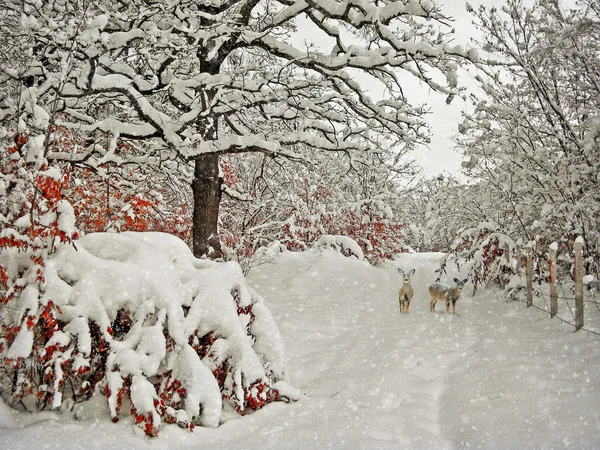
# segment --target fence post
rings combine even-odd
[[[550,285],[550,293],[551,303],[550,310],[551,318],[558,314],[558,296],[556,280],[556,261],[558,246],[557,242],[553,242],[550,246],[549,255],[549,265],[550,279],[549,277]]]
[[[575,285],[575,326],[576,330],[582,328],[584,323],[583,298],[583,239],[581,236],[576,239],[574,247],[575,259],[574,277]]]
[[[527,244],[526,266],[527,288],[527,307],[531,307],[533,303],[533,295],[532,280],[533,276],[532,271],[532,249],[531,245],[532,241]]]

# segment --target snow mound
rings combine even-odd
[[[363,251],[356,241],[349,237],[340,235],[322,235],[314,244],[314,248],[330,248],[340,252],[345,256],[350,257],[354,257],[361,261],[365,260]]]
[[[223,402],[228,402],[241,414],[258,409],[267,403],[281,398],[292,399],[289,394],[282,397],[273,385],[285,382],[284,348],[282,338],[270,312],[259,295],[249,287],[237,262],[219,263],[196,259],[183,241],[166,233],[93,233],[74,241],[74,245],[63,245],[45,261],[43,272],[43,288],[27,285],[2,308],[2,320],[11,332],[0,347],[6,366],[22,368],[36,361],[36,371],[16,370],[21,380],[18,387],[11,383],[12,372],[2,380],[2,395],[9,402],[30,395],[47,400],[38,404],[38,409],[64,408],[101,393],[106,396],[113,421],[117,421],[124,406],[129,405],[135,420],[151,437],[156,435],[163,421],[193,429],[194,425],[213,427],[220,425]]]

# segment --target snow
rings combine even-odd
[[[21,329],[20,331],[11,345],[8,351],[6,356],[9,358],[18,358],[27,357],[31,352],[33,345],[34,339],[33,332],[27,328],[26,321],[25,319],[21,325]]]
[[[56,181],[60,181],[62,177],[62,175],[59,167],[55,166],[53,166],[43,171],[39,171],[39,175],[45,176],[53,179]]]
[[[133,404],[138,412],[138,413],[145,414],[153,410],[153,398],[155,394],[154,386],[145,378],[137,375],[132,377],[131,392],[131,399]]]
[[[66,233],[70,237],[76,232],[76,228],[75,224],[76,220],[74,210],[71,204],[66,200],[60,200],[57,205],[58,221],[58,229]]]
[[[118,448],[305,449],[328,448],[336,449],[565,448],[600,448],[600,378],[600,348],[597,337],[573,329],[532,308],[526,309],[522,303],[506,303],[499,292],[480,290],[474,298],[464,292],[457,304],[457,315],[429,311],[428,286],[434,281],[441,254],[404,254],[380,269],[332,251],[313,250],[303,253],[282,252],[272,262],[253,268],[248,277],[251,288],[261,295],[276,320],[286,348],[289,382],[303,394],[297,403],[273,403],[247,417],[225,415],[219,428],[198,428],[192,434],[175,426],[164,427],[158,437],[150,440],[133,432],[132,417],[111,424],[105,403],[79,415],[79,421],[58,413],[23,414],[10,410],[0,402],[1,446],[12,449],[47,448]],[[397,302],[398,267],[417,268],[411,279],[415,292],[409,313],[400,315]],[[465,274],[451,272],[441,280],[446,283]]]
[[[174,369],[174,375],[182,380],[182,383],[187,390],[187,395],[185,405],[185,411],[189,417],[196,417],[200,415],[199,421],[202,426],[209,427],[214,427],[218,426],[222,408],[221,397],[218,384],[210,371],[199,359],[194,357],[195,353],[191,347],[186,346],[181,353],[177,355],[177,360]],[[202,404],[204,409],[200,412],[199,405]]]
[[[44,154],[44,144],[46,136],[44,134],[40,134],[35,136],[28,141],[27,146],[28,150],[26,160],[29,164],[34,162],[41,166],[41,162],[43,158]]]
[[[315,242],[314,247],[324,249],[330,248],[340,252],[343,254],[346,253],[356,258],[360,261],[364,261],[364,254],[357,242],[347,236],[335,235],[323,235]]]

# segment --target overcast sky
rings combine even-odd
[[[431,94],[424,89],[424,101],[430,105],[433,111],[428,118],[431,125],[432,139],[429,149],[423,148],[414,153],[414,157],[423,168],[426,176],[433,176],[446,172],[455,174],[460,173],[461,155],[453,150],[452,138],[457,132],[457,124],[462,122],[461,113],[468,106],[461,98],[456,97],[450,105],[446,105],[444,97],[436,94]],[[473,25],[471,16],[465,9],[466,2],[462,0],[439,0],[442,5],[442,10],[445,14],[454,18],[455,40],[456,44],[469,45],[470,39],[475,36],[476,31]],[[464,86],[469,91],[476,87],[473,75],[463,71],[459,71],[459,86]],[[481,4],[502,4],[502,1],[486,0],[474,0],[469,2],[475,8]]]
[[[426,117],[430,124],[432,133],[431,142],[428,147],[421,146],[411,155],[423,168],[425,176],[432,177],[445,172],[455,175],[460,175],[461,155],[453,149],[452,137],[457,133],[458,123],[462,122],[461,113],[469,106],[460,98],[456,96],[450,105],[445,104],[446,96],[430,92],[430,88],[425,86],[412,76],[406,75],[406,84],[402,84],[404,92],[413,104],[427,103],[433,112]],[[454,27],[455,31],[452,43],[470,47],[470,40],[476,32],[470,15],[466,10],[464,0],[437,0],[441,5],[444,15],[454,18]],[[321,39],[326,36],[307,19],[298,21],[298,33],[292,36],[291,41],[298,48],[303,48],[305,44],[323,45],[325,50],[333,46],[333,42],[324,43]],[[459,70],[459,86],[463,86],[472,91],[476,86],[473,76],[463,70]],[[481,4],[502,4],[504,0],[471,0],[471,4],[475,9]],[[376,97],[378,89],[372,90],[368,83],[361,81],[364,89]]]

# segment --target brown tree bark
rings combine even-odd
[[[194,208],[192,221],[193,233],[193,252],[196,257],[206,256],[212,259],[222,257],[222,252],[218,235],[218,226],[219,208],[221,197],[221,187],[222,181],[219,177],[219,154],[207,154],[195,158],[194,178],[192,184],[194,203]]]

